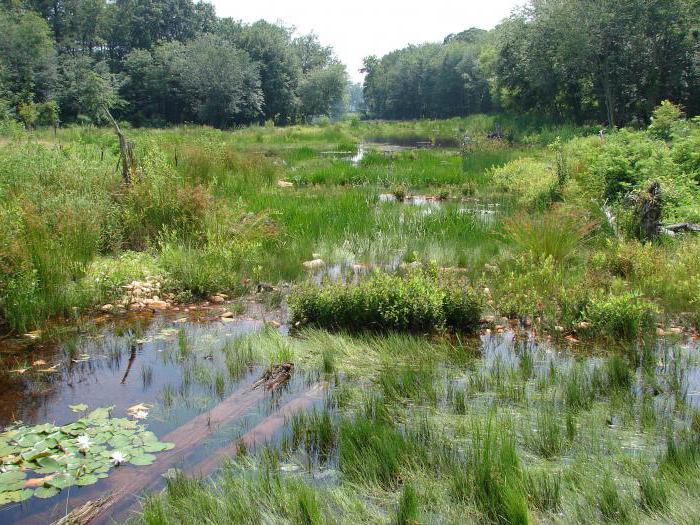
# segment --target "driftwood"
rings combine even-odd
[[[107,107],[103,107],[104,111],[114,128],[119,140],[122,169],[122,178],[125,185],[130,185],[132,181],[132,175],[134,175],[136,170],[136,161],[133,149],[133,144],[127,141],[123,133],[118,124]]]
[[[682,232],[700,233],[700,225],[694,223],[686,222],[683,223],[667,225],[662,226],[665,232],[677,233]]]
[[[288,382],[291,377],[294,367],[293,363],[282,363],[284,364],[274,365],[267,369],[259,379],[253,384],[253,389],[256,389],[261,386],[264,386],[267,391],[274,390]]]
[[[54,522],[53,525],[85,525],[89,523],[99,515],[105,508],[110,506],[117,496],[115,493],[110,493],[98,499],[89,501],[81,506],[76,508],[72,511],[62,518]]]
[[[116,516],[128,510],[134,502],[134,496],[146,490],[155,488],[166,472],[187,462],[187,458],[192,456],[204,439],[211,434],[212,423],[217,422],[229,421],[245,416],[254,405],[265,398],[265,390],[253,390],[248,386],[240,389],[210,411],[200,415],[162,437],[162,441],[175,443],[175,448],[158,454],[156,462],[150,467],[136,469],[125,465],[116,470],[106,479],[101,482],[113,497],[108,501],[103,502],[88,521],[78,522],[82,525],[88,523],[111,523]],[[242,442],[248,447],[269,441],[292,414],[310,407],[321,398],[327,386],[325,383],[316,383],[281,407],[246,434],[236,443],[218,450],[207,459],[189,468],[189,474],[209,475],[220,466],[223,459],[236,454]],[[19,522],[24,524],[49,523],[56,515],[28,516],[28,518]],[[85,497],[77,497],[72,502],[79,510],[91,502]]]

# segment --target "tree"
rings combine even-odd
[[[329,46],[323,46],[320,42],[316,34],[312,33],[295,38],[292,42],[300,63],[301,69],[303,74],[307,74],[314,70],[320,69],[325,67],[336,61],[333,55],[333,49]]]
[[[56,78],[56,55],[48,23],[36,14],[28,11],[10,11],[0,8],[0,68],[2,72],[4,88],[11,94],[11,102],[16,108],[22,103],[49,100],[53,94]]]
[[[260,21],[248,26],[233,21],[225,18],[220,24],[217,32],[221,37],[246,51],[258,65],[263,96],[262,116],[266,119],[272,119],[280,123],[286,123],[292,120],[298,109],[297,90],[302,72],[299,58],[292,43],[292,30],[287,28]]]
[[[301,101],[301,113],[303,118],[307,120],[315,116],[330,115],[344,97],[347,89],[348,78],[345,66],[341,64],[333,64],[327,67],[311,70],[303,79],[299,87],[299,97]]]
[[[364,71],[366,75],[364,87],[364,97],[369,114],[383,118],[444,118],[490,110],[489,84],[478,59],[483,39],[478,31],[471,30],[459,35],[451,35],[441,44],[427,44],[412,46],[390,53],[382,58],[368,57],[365,61]]]
[[[258,69],[258,65],[253,62],[245,51],[237,48],[221,38],[213,35],[203,35],[185,47],[185,60],[181,77],[182,85],[200,122],[223,128],[240,123],[248,123],[259,117],[262,111],[263,97]]]
[[[202,3],[196,4],[190,0],[116,0],[109,8],[109,47],[112,59],[118,61],[122,59],[134,49],[151,49],[161,42],[175,41],[186,42],[191,40],[201,33],[212,30],[216,24],[215,12],[211,5]]]
[[[111,74],[105,61],[97,62],[87,56],[82,55],[74,57],[64,57],[61,65],[58,98],[63,120],[70,120],[82,117],[99,124],[108,120],[104,110],[122,107],[126,103],[119,95],[119,89],[123,81],[119,75]]]
[[[626,123],[634,119],[649,119],[652,109],[665,98],[693,103],[697,85],[698,65],[693,63],[692,13],[691,2],[683,0],[537,0],[516,14],[496,30],[500,38],[499,52],[496,66],[500,95],[505,104],[518,111],[538,110],[581,121],[590,119],[605,120],[612,126]]]

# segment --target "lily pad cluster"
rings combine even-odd
[[[141,466],[153,463],[156,458],[155,453],[173,448],[174,444],[161,442],[155,434],[133,420],[110,417],[111,408],[98,408],[75,422],[62,426],[57,426],[49,423],[33,426],[13,425],[0,435],[0,505],[23,501],[31,497],[48,498],[71,486],[85,486],[95,484],[99,479],[108,477],[110,470],[125,463]]]

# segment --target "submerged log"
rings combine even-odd
[[[211,410],[198,416],[162,437],[162,441],[175,443],[175,447],[171,450],[159,453],[155,462],[151,467],[135,468],[124,466],[114,471],[108,478],[103,481],[106,491],[114,496],[110,499],[105,501],[89,515],[89,521],[77,522],[81,525],[88,523],[111,523],[115,517],[124,512],[134,503],[135,497],[144,491],[155,488],[168,470],[178,467],[196,452],[198,447],[211,432],[212,422],[229,422],[246,415],[249,409],[266,397],[265,389],[253,389],[247,386],[242,388]],[[316,383],[281,407],[246,434],[237,442],[216,451],[207,459],[189,468],[190,474],[208,475],[215,471],[220,465],[223,459],[237,453],[241,443],[249,447],[269,441],[273,436],[285,423],[292,414],[310,407],[321,398],[327,386],[325,382]],[[50,515],[31,516],[20,522],[25,524],[50,523],[55,517],[54,513]],[[89,496],[75,498],[71,502],[76,510],[91,508]]]
[[[54,522],[53,525],[86,525],[101,513],[106,507],[110,506],[117,496],[115,493],[110,493],[98,499],[89,501],[81,506],[76,508],[72,511],[62,518]]]

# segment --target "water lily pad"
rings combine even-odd
[[[144,453],[144,454],[133,456],[129,461],[132,465],[143,466],[152,464],[156,460],[156,456],[149,454]]]
[[[63,474],[65,475],[58,476],[49,481],[48,484],[58,489],[63,489],[67,488],[76,484],[76,479],[72,476],[67,474]]]
[[[26,477],[26,473],[19,471],[12,471],[8,472],[0,473],[0,492],[12,491],[16,491],[24,488],[25,481]]]
[[[70,405],[69,404],[69,408],[74,412],[78,412],[76,413],[87,411],[88,407],[88,405],[81,403],[82,404]]]
[[[117,449],[123,448],[127,447],[130,443],[129,437],[122,435],[116,435],[109,440],[108,444]]]
[[[53,457],[48,456],[46,457],[42,457],[37,460],[37,464],[42,468],[36,470],[36,472],[43,474],[49,474],[54,473],[59,471],[62,467]]]
[[[16,423],[0,434],[0,455],[4,472],[0,473],[0,505],[23,500],[35,495],[41,498],[50,498],[64,489],[74,485],[86,486],[94,484],[100,479],[108,477],[110,472],[116,465],[114,458],[116,453],[122,462],[129,461],[135,465],[143,466],[152,464],[157,457],[150,453],[171,449],[173,444],[160,442],[154,433],[146,430],[144,426],[124,418],[109,418],[112,407],[95,409],[86,416],[74,422],[61,427],[48,423],[31,427]],[[75,405],[82,409],[87,407]]]
[[[42,441],[42,437],[36,434],[28,433],[16,442],[19,446],[24,448],[28,447],[32,447],[38,442]]]
[[[34,491],[34,496],[44,499],[50,498],[58,494],[61,491],[57,488],[52,486],[46,487],[40,487]]]
[[[30,498],[33,494],[34,490],[14,490],[16,491],[0,492],[0,505],[4,505],[10,503],[20,502]]]
[[[92,474],[87,474],[85,475],[80,477],[76,479],[76,484],[80,486],[86,486],[91,485],[97,483],[98,479],[99,479],[96,475]]]
[[[14,454],[18,452],[19,451],[19,447],[17,447],[4,443],[0,445],[0,458]]]
[[[110,406],[112,407],[107,407],[99,408],[95,410],[88,414],[87,419],[94,420],[107,419],[114,408],[114,406]]]
[[[143,448],[142,446],[144,452],[159,452],[169,450],[175,447],[173,443],[155,442],[145,444]]]

